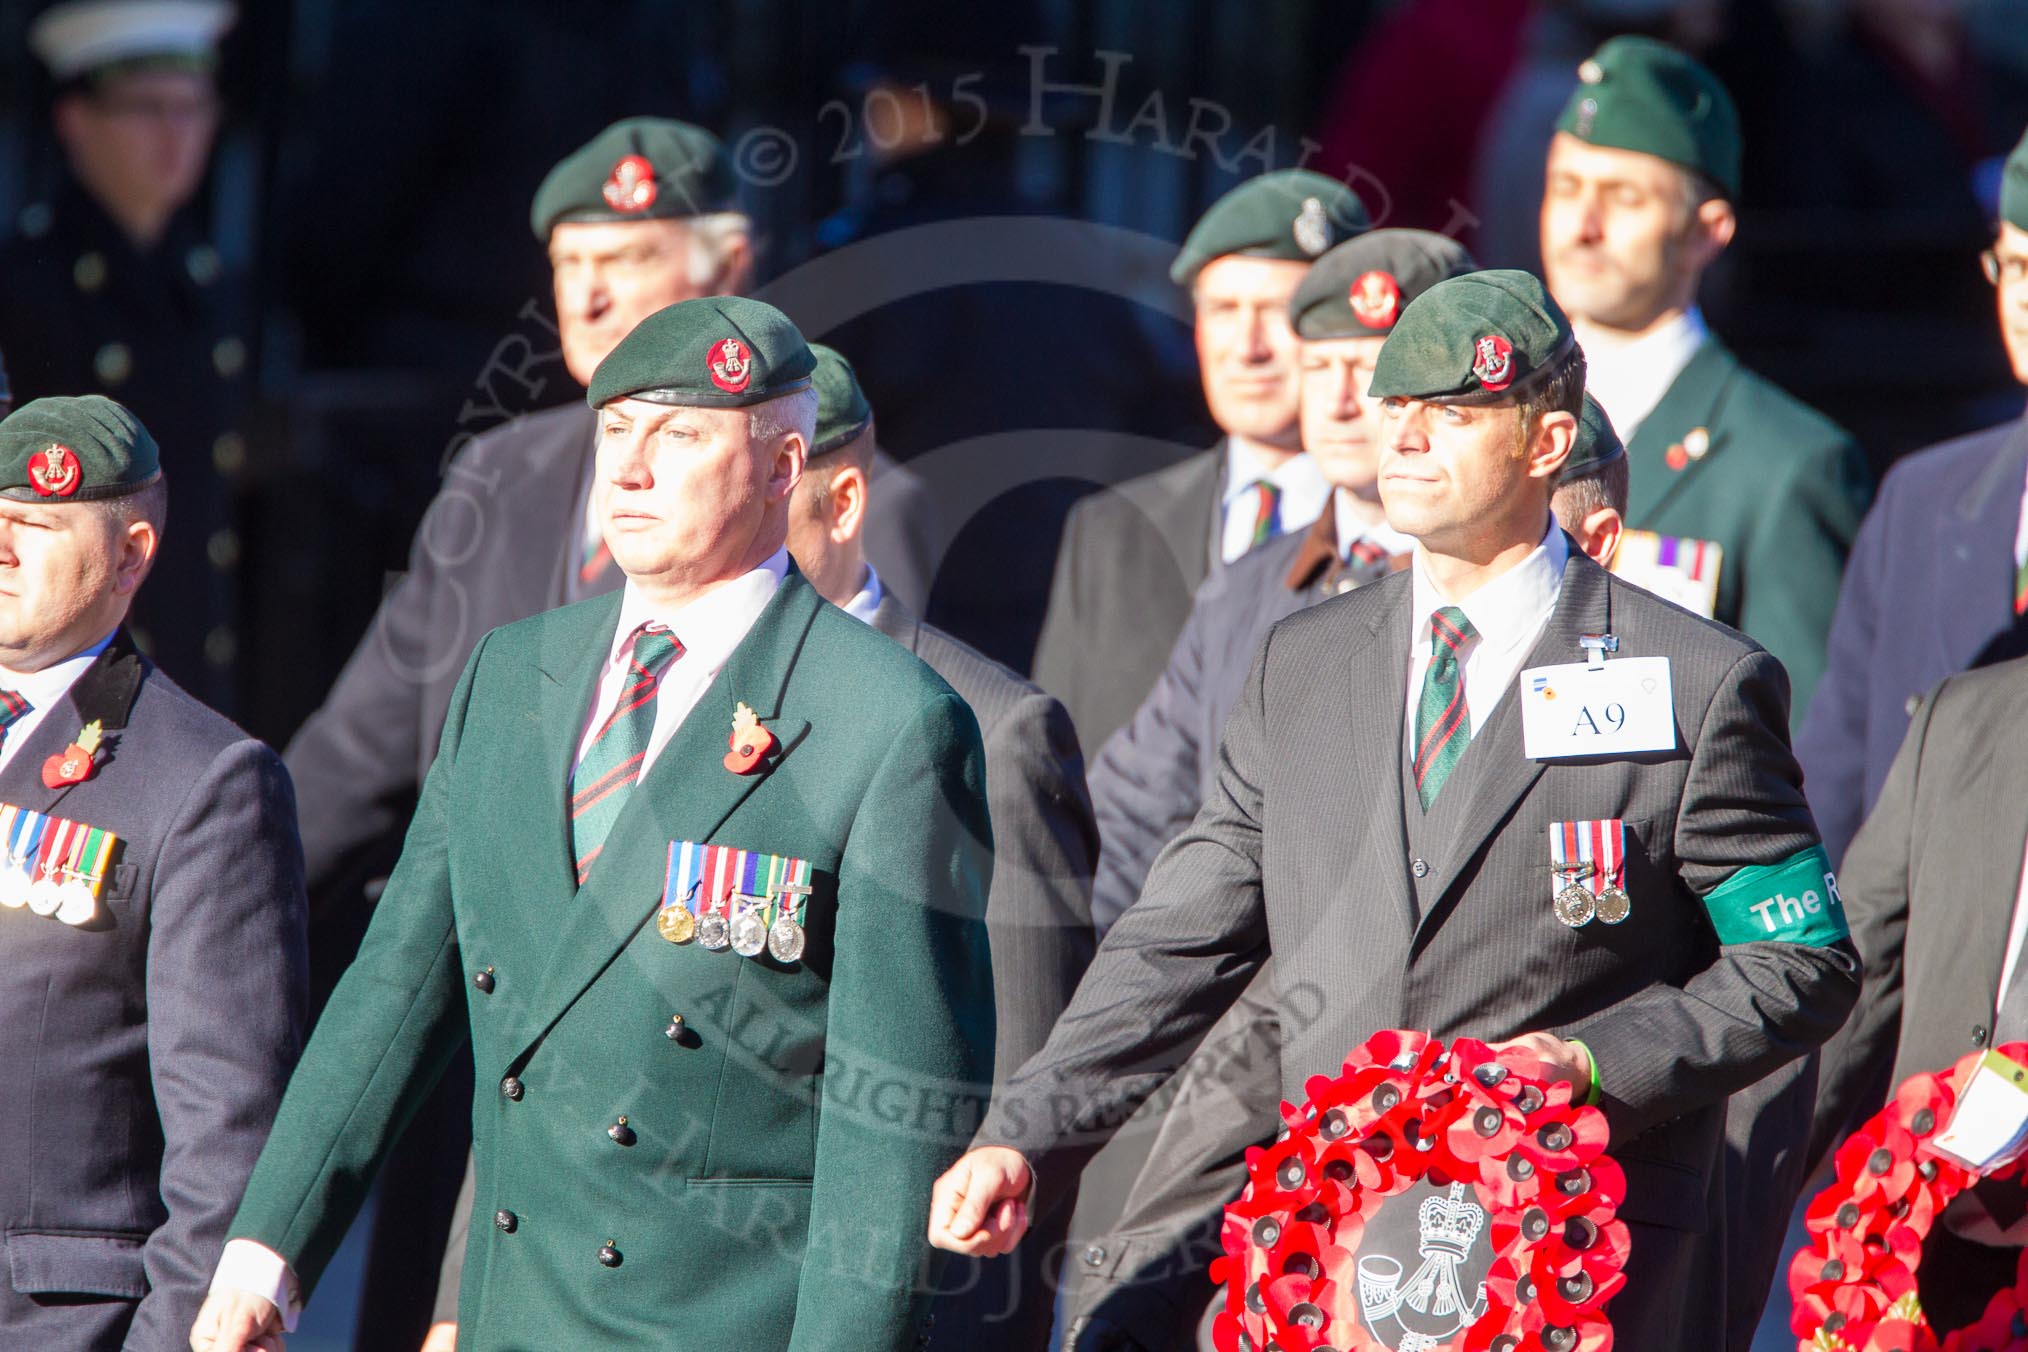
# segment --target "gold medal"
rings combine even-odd
[[[695,918],[686,906],[678,904],[661,907],[657,917],[657,930],[663,939],[675,944],[686,944],[695,936],[697,927]]]
[[[1553,909],[1557,919],[1567,927],[1580,928],[1589,923],[1597,914],[1596,900],[1589,889],[1574,883],[1558,891],[1553,903]]]
[[[1598,920],[1609,925],[1616,925],[1627,919],[1630,913],[1630,899],[1625,891],[1617,886],[1610,886],[1596,897],[1596,912]]]

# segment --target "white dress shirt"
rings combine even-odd
[[[635,631],[644,622],[659,622],[683,644],[683,652],[664,669],[658,686],[655,722],[639,774],[644,775],[771,600],[787,573],[788,553],[782,548],[756,569],[716,587],[688,604],[668,611],[657,610],[629,581],[623,592],[620,613],[592,709],[588,711],[577,757],[581,760],[596,728],[603,722],[630,681]],[[257,1294],[278,1306],[286,1332],[294,1332],[302,1310],[296,1276],[280,1255],[253,1240],[233,1239],[226,1244],[209,1289],[214,1292],[234,1290]],[[734,710],[727,707],[722,713],[728,737]],[[7,747],[0,744],[0,765]]]
[[[1251,444],[1238,437],[1228,437],[1225,487],[1221,498],[1220,557],[1228,563],[1248,553],[1254,546],[1253,534],[1259,511],[1260,481],[1272,483],[1280,492],[1276,524],[1276,535],[1303,529],[1314,523],[1326,505],[1333,489],[1310,456],[1298,453],[1272,469]]]
[[[109,644],[113,636],[109,633],[74,656],[32,673],[23,673],[0,667],[0,688],[17,694],[28,702],[30,709],[7,727],[0,741],[0,769],[5,769],[41,722],[62,700],[76,680],[80,678]]]
[[[2014,557],[2017,570],[2028,560],[2028,480],[2024,480],[2024,489],[2017,527]]]
[[[1371,540],[1392,556],[1413,552],[1415,539],[1393,529],[1384,519],[1369,523],[1355,513],[1355,499],[1349,491],[1340,488],[1334,490],[1333,501],[1335,532],[1340,561],[1349,560],[1352,546],[1363,539]]]
[[[1466,643],[1461,666],[1471,730],[1475,736],[1498,706],[1549,621],[1557,602],[1569,552],[1564,534],[1552,518],[1542,543],[1518,564],[1462,599],[1444,597],[1428,574],[1419,549],[1412,564],[1412,629],[1408,674],[1406,718],[1409,748],[1416,745],[1416,719],[1424,675],[1432,660],[1432,614],[1441,607],[1452,604],[1462,609],[1477,635]],[[1581,660],[1582,654],[1572,654],[1569,660]]]
[[[884,592],[876,570],[868,563],[865,567],[865,581],[859,590],[841,607],[849,614],[867,624],[872,624],[876,612],[883,598]]]
[[[1578,325],[1578,335],[1587,363],[1585,389],[1599,402],[1622,441],[1630,441],[1710,335],[1699,309],[1693,306],[1675,319],[1631,342],[1610,341],[1588,326]]]
[[[1996,1001],[1995,1014],[1999,1003],[2007,993],[2015,970],[2023,955],[2024,942],[2028,942],[2028,856],[2024,856],[2022,880],[2016,899]]]

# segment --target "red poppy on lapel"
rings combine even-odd
[[[730,742],[730,750],[723,760],[725,767],[732,772],[743,775],[757,772],[776,743],[773,734],[760,725],[753,710],[742,702],[737,705]]]
[[[102,724],[97,719],[84,727],[75,740],[62,751],[47,758],[43,766],[43,779],[46,787],[53,789],[62,788],[88,780],[96,772],[95,754],[102,740]]]

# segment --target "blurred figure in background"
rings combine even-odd
[[[50,119],[65,164],[53,190],[21,211],[14,238],[0,250],[0,348],[10,355],[19,399],[101,392],[119,399],[144,420],[160,445],[165,476],[176,484],[177,521],[163,539],[151,585],[137,601],[132,621],[136,642],[182,685],[213,706],[231,712],[237,703],[239,536],[235,527],[234,483],[247,455],[239,427],[250,394],[250,317],[245,279],[229,271],[193,202],[205,178],[221,116],[214,76],[218,42],[237,16],[228,0],[68,0],[43,12],[29,28],[29,43],[56,83]]]

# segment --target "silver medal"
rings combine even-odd
[[[696,930],[697,939],[703,948],[715,951],[723,951],[730,946],[730,926],[722,913],[712,912],[698,918]]]
[[[26,901],[28,908],[38,916],[52,916],[60,908],[62,899],[57,885],[48,875],[37,877],[27,890]]]
[[[747,910],[740,915],[730,924],[731,946],[736,953],[748,957],[756,957],[767,947],[768,937],[767,927],[760,916],[753,910]]]
[[[1596,900],[1589,889],[1574,883],[1561,889],[1554,898],[1553,909],[1557,919],[1567,927],[1580,928],[1589,923],[1598,914]]]
[[[91,887],[80,878],[71,878],[58,887],[60,902],[55,917],[64,924],[78,926],[88,923],[95,917],[96,903]]]
[[[1630,913],[1630,899],[1625,891],[1615,885],[1604,890],[1596,899],[1596,916],[1602,922],[1609,925],[1616,925],[1627,919]]]
[[[768,932],[767,945],[769,953],[782,963],[793,963],[801,957],[805,946],[805,934],[803,927],[785,914],[778,918]]]
[[[0,905],[12,909],[20,909],[26,904],[30,879],[25,870],[18,865],[13,867],[0,868]]]

